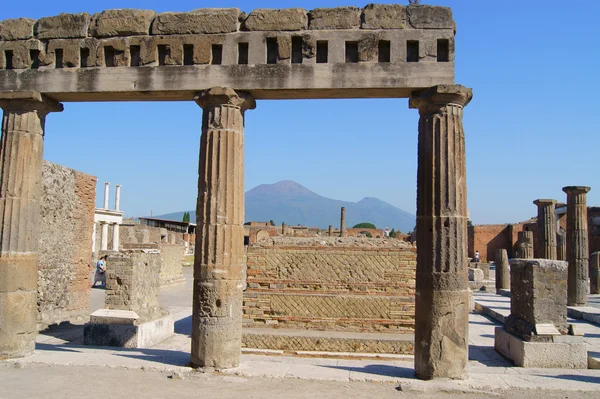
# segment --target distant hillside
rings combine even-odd
[[[300,224],[305,226],[327,228],[330,224],[337,228],[340,221],[340,207],[346,207],[346,228],[362,222],[371,222],[379,228],[396,228],[405,233],[411,231],[415,225],[415,216],[376,198],[367,197],[356,203],[326,198],[313,192],[293,181],[282,181],[277,183],[260,185],[248,191],[245,196],[246,214],[245,221],[266,221],[273,220],[279,225],[283,222],[289,225],[295,225]],[[182,220],[184,211],[155,217],[173,220]],[[195,211],[189,211],[192,221],[196,218]]]

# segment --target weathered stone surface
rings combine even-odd
[[[252,11],[242,25],[242,30],[255,31],[295,31],[307,29],[308,25],[308,18],[306,10],[299,8],[291,8],[287,9],[257,9]]]
[[[589,265],[590,285],[590,294],[600,294],[600,252],[595,252],[590,255]]]
[[[0,359],[24,356],[32,352],[35,345],[37,306],[37,279],[38,251],[40,232],[40,203],[42,195],[42,162],[44,125],[45,117],[49,112],[62,110],[62,106],[54,101],[46,98],[39,93],[0,93],[0,105],[3,109],[2,134],[0,149],[1,170],[0,188]]]
[[[239,93],[230,88],[216,87],[197,94],[194,99],[203,109],[203,117],[200,156],[197,211],[198,227],[196,234],[196,252],[194,268],[194,291],[192,323],[192,361],[195,365],[220,368],[236,367],[239,363],[241,353],[242,301],[244,253],[243,240],[244,231],[243,142],[244,111],[255,107],[254,97],[247,93]]]
[[[13,40],[24,40],[33,37],[33,28],[36,20],[27,18],[17,18],[15,19],[9,19],[0,21],[0,40],[12,41]]]
[[[238,18],[241,12],[236,8],[230,8],[216,9],[204,8],[185,13],[170,12],[158,15],[152,24],[151,32],[153,35],[190,34],[211,34],[236,32],[238,29]]]
[[[408,5],[406,9],[408,24],[415,29],[454,29],[455,27],[451,8],[446,7],[423,5]]]
[[[345,207],[341,207],[340,227],[340,237],[346,237],[347,232],[346,231],[346,211]]]
[[[398,4],[369,4],[363,9],[362,18],[362,29],[402,29],[406,28],[406,17],[407,19],[406,7]]]
[[[484,279],[484,275],[483,270],[476,268],[471,268],[471,266],[468,270],[469,277],[469,281],[478,282],[482,282]]]
[[[557,260],[556,233],[556,217],[555,210],[556,200],[550,199],[538,199],[533,202],[538,208],[537,224],[538,226],[538,237],[535,249],[535,257],[543,259]]]
[[[361,15],[360,9],[356,7],[340,7],[336,8],[318,8],[310,11],[309,16],[309,29],[317,30],[338,29],[356,29],[360,27]]]
[[[557,232],[557,260],[567,260],[567,251],[566,246],[567,248],[566,242],[567,244],[566,230],[559,228]]]
[[[534,259],[533,231],[521,231],[523,232],[518,232],[518,236],[517,247],[515,255],[516,258],[525,259]]]
[[[410,102],[410,108],[418,108],[420,115],[419,125],[417,211],[417,253],[415,343],[415,373],[419,378],[430,379],[438,377],[455,378],[465,378],[467,373],[468,347],[468,317],[470,306],[470,297],[468,285],[466,169],[464,133],[462,121],[463,109],[472,99],[472,90],[458,85],[439,85],[412,95]]]
[[[62,13],[57,16],[51,17],[45,17],[38,20],[34,28],[36,36],[39,39],[74,38],[83,38],[87,37],[90,24],[90,14],[87,13],[71,14]]]
[[[510,290],[510,270],[507,251],[504,249],[500,249],[496,251],[495,260],[496,267],[495,274],[495,281],[496,291],[498,294],[502,290]]]
[[[586,197],[587,193],[590,191],[590,187],[582,186],[567,186],[562,189],[567,195],[567,238],[567,260],[569,265],[568,270],[568,298],[567,302],[568,306],[585,306],[587,302],[588,288],[588,275],[589,269],[588,258],[589,254],[588,235],[588,227]]]
[[[113,10],[107,10],[94,14],[90,28],[90,35],[98,37],[128,36],[141,35],[148,35],[150,32],[150,26],[157,12],[150,10],[126,9],[115,9]]]
[[[510,261],[511,315],[506,319],[505,326],[506,331],[526,341],[552,342],[547,336],[538,335],[535,325],[546,324],[553,324],[561,334],[568,334],[567,313],[567,262],[554,260],[536,259],[514,259]]]

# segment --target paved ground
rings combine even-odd
[[[36,355],[13,361],[0,362],[0,397],[36,397],[45,388],[49,394],[45,397],[61,397],[67,393],[75,397],[96,396],[102,392],[110,393],[111,397],[134,397],[145,393],[161,396],[185,396],[204,390],[210,391],[210,397],[261,397],[286,393],[286,397],[305,397],[311,395],[338,397],[395,397],[399,394],[395,387],[401,387],[403,397],[411,398],[413,394],[434,397],[479,397],[491,395],[528,398],[581,397],[580,392],[587,392],[585,397],[600,397],[600,370],[526,369],[515,367],[493,350],[494,330],[498,323],[480,314],[470,315],[470,345],[469,378],[461,381],[437,380],[428,382],[414,379],[413,358],[404,356],[385,358],[325,358],[278,356],[256,353],[243,353],[241,367],[221,373],[203,374],[188,367],[191,329],[191,270],[186,268],[187,281],[184,285],[162,289],[160,300],[176,319],[175,336],[149,349],[125,349],[81,346],[82,326],[65,325],[51,328],[39,334]],[[92,293],[92,311],[103,303],[104,290],[94,289]],[[506,298],[484,293],[487,301],[496,301],[500,308],[506,305]],[[173,373],[184,376],[183,380],[166,378]],[[600,339],[600,333],[594,338]]]

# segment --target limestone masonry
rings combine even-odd
[[[62,14],[37,20],[22,18],[0,21],[0,86],[5,90],[36,90],[60,101],[128,100],[139,99],[191,100],[195,92],[218,86],[231,87],[243,91],[250,91],[256,99],[273,98],[409,97],[412,91],[437,85],[454,83],[454,42],[455,26],[451,9],[446,7],[371,4],[362,9],[356,7],[322,8],[309,11],[302,9],[258,9],[246,14],[235,8],[198,10],[157,14],[153,11],[128,9],[108,10],[95,14]]]

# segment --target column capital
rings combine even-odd
[[[6,111],[38,111],[47,114],[51,112],[62,112],[64,108],[62,104],[53,99],[35,91],[16,92],[12,91],[6,92],[0,91],[0,107]]]
[[[537,205],[538,207],[541,206],[556,205],[557,201],[553,199],[538,199],[533,201],[533,204]]]
[[[194,94],[194,99],[197,104],[204,109],[211,106],[230,105],[240,108],[243,112],[249,109],[256,109],[256,102],[254,98],[250,93],[238,91],[228,87],[214,87]]]
[[[472,89],[459,85],[437,85],[424,90],[413,92],[409,101],[409,107],[412,109],[419,109],[421,114],[425,114],[438,112],[443,107],[451,104],[465,107],[471,100],[473,96]]]
[[[575,195],[588,193],[591,189],[591,187],[585,186],[567,186],[562,188],[563,191],[568,195]]]

